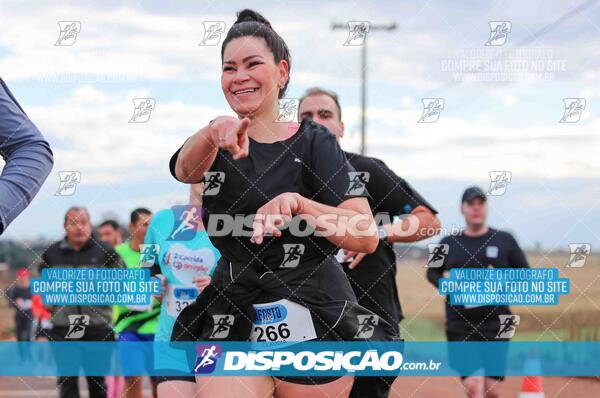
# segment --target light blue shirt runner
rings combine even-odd
[[[172,329],[178,315],[187,305],[193,303],[199,293],[192,281],[193,277],[199,275],[211,275],[220,257],[220,253],[211,243],[205,230],[198,231],[196,227],[201,218],[201,206],[174,206],[173,208],[161,210],[153,216],[145,238],[144,245],[158,245],[153,248],[149,246],[144,246],[145,251],[149,249],[151,254],[159,253],[153,264],[159,264],[161,273],[166,278],[167,284],[166,294],[163,299],[155,341],[160,342],[167,342],[171,340]],[[169,369],[181,371],[189,371],[189,367],[184,350],[166,349],[162,343],[160,350],[155,350],[155,368],[160,369]]]

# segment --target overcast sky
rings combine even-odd
[[[292,55],[292,71],[288,97],[299,97],[306,88],[317,85],[339,92],[347,131],[342,143],[345,150],[358,151],[359,133],[360,46],[344,46],[349,31],[331,29],[332,22],[367,21],[374,25],[395,22],[399,28],[392,32],[372,31],[368,34],[368,126],[367,155],[379,157],[412,184],[440,211],[440,219],[449,228],[462,225],[458,210],[460,194],[467,185],[478,184],[488,190],[491,171],[511,171],[512,179],[505,194],[491,198],[490,224],[513,232],[525,248],[540,243],[543,248],[568,250],[568,243],[586,242],[600,248],[600,119],[596,108],[600,95],[600,4],[581,1],[545,1],[451,2],[295,1],[262,1],[258,9],[289,44]],[[203,21],[224,21],[228,29],[235,19],[235,12],[250,4],[242,2],[105,2],[65,1],[48,3],[5,0],[0,11],[0,74],[51,144],[55,155],[55,168],[37,198],[3,236],[13,238],[60,237],[63,212],[72,204],[89,206],[95,224],[111,211],[123,221],[134,207],[147,206],[155,210],[186,201],[187,187],[174,181],[168,173],[168,160],[184,139],[217,115],[231,114],[220,89],[220,46],[200,46],[204,33]],[[82,180],[73,196],[55,196],[59,183],[58,171],[81,171]],[[128,123],[133,113],[133,98],[153,97],[157,104],[147,123]],[[563,98],[585,98],[585,106],[578,123],[558,123],[564,112]],[[444,107],[436,123],[417,123],[423,112],[422,98],[444,98]],[[72,46],[55,46],[59,36],[59,21],[78,21],[81,28]],[[491,21],[509,21],[510,29],[504,45],[488,46]]]

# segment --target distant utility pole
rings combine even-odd
[[[366,105],[367,95],[366,91],[367,77],[367,36],[371,31],[382,30],[391,31],[396,29],[397,25],[393,23],[385,25],[377,25],[364,21],[351,21],[346,24],[332,23],[332,30],[344,29],[349,31],[349,37],[344,45],[349,46],[362,46],[361,55],[361,144],[360,153],[365,156],[366,150]]]

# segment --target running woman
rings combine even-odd
[[[396,242],[415,242],[439,233],[440,223],[436,215],[437,211],[416,191],[405,180],[398,176],[381,160],[352,153],[346,152],[346,156],[356,171],[354,182],[350,188],[355,190],[366,189],[372,197],[372,210],[381,221],[378,228],[380,241],[376,251],[372,254],[352,252],[346,252],[342,264],[360,304],[388,322],[399,332],[399,324],[403,317],[396,284],[396,256],[392,245]],[[338,141],[344,136],[344,129],[338,95],[333,92],[316,87],[310,89],[300,98],[298,113],[300,120],[308,118],[328,128]],[[387,397],[395,377],[358,377],[354,382],[350,397]],[[394,216],[403,216],[402,222],[391,223]]]
[[[528,268],[528,263],[526,257],[514,238],[510,233],[489,227],[486,222],[488,210],[486,194],[478,187],[470,187],[463,192],[461,209],[466,225],[465,229],[458,234],[445,237],[440,241],[440,249],[428,262],[427,279],[437,288],[441,278],[452,268]],[[510,307],[506,306],[471,306],[451,305],[446,298],[446,333],[448,341],[508,341],[509,339],[499,338],[502,324],[500,315],[511,315]],[[502,376],[460,376],[469,397],[476,398],[498,398],[497,384],[505,378]],[[483,356],[468,359],[474,373],[492,359],[496,364],[500,361],[506,362],[506,358],[487,358]],[[466,360],[462,353],[449,350],[449,362],[462,363]],[[432,267],[439,258],[441,267]]]
[[[180,182],[195,183],[203,180],[215,182],[214,175],[219,176],[217,187],[205,188],[203,200],[203,220],[213,243],[222,255],[211,282],[200,295],[197,301],[182,311],[174,327],[172,340],[240,340],[288,342],[311,340],[398,339],[394,330],[384,319],[362,334],[360,322],[374,314],[358,304],[349,282],[334,256],[339,247],[352,251],[372,253],[376,248],[378,239],[366,192],[355,194],[348,192],[354,170],[332,134],[326,128],[307,119],[300,124],[278,121],[278,99],[283,98],[289,81],[290,57],[287,45],[262,16],[251,10],[238,12],[238,18],[223,41],[221,86],[226,99],[238,117],[219,116],[187,140],[170,161],[171,172]],[[255,396],[348,396],[353,377],[277,379],[268,376],[237,378],[204,376],[196,379],[200,396],[246,396],[250,390]],[[258,311],[284,305],[287,316],[268,326],[282,332],[267,336],[264,323],[255,321]],[[237,218],[252,218],[251,227],[239,230]],[[234,227],[231,233],[212,234],[212,226],[226,230]],[[305,234],[306,229],[323,233]]]
[[[160,343],[154,353],[155,369],[183,374],[168,376],[157,376],[159,398],[176,396],[193,397],[196,391],[195,377],[189,374],[189,366],[184,351],[170,349],[166,343],[170,342],[172,329],[178,315],[188,305],[194,302],[200,291],[210,283],[210,277],[221,255],[211,243],[202,223],[201,212],[202,184],[195,184],[190,187],[189,204],[161,210],[155,214],[148,229],[144,243],[146,250],[154,246],[157,254],[152,259],[153,273],[165,281],[165,289],[155,341]],[[182,229],[181,225],[189,225],[193,227]]]

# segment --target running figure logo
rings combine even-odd
[[[81,182],[81,173],[78,171],[59,171],[59,187],[54,196],[70,196],[74,194],[76,190],[77,185]]]
[[[155,264],[158,264],[158,254],[160,250],[160,244],[140,244],[140,257],[138,265],[141,267],[151,267]]]
[[[225,173],[218,171],[211,172],[204,172],[204,179],[205,181],[203,195],[210,196],[216,195],[219,193],[221,186],[224,182],[225,178]]]
[[[203,40],[199,43],[199,46],[215,46],[220,43],[221,37],[225,32],[226,24],[222,21],[203,21],[204,33]]]
[[[582,113],[586,106],[586,98],[563,98],[564,108],[564,114],[558,123],[576,123],[580,121]]]
[[[428,248],[429,254],[428,260],[425,267],[432,268],[438,268],[443,266],[445,259],[449,252],[449,244],[428,244]]]
[[[343,45],[346,46],[359,46],[363,45],[367,35],[370,29],[370,23],[366,21],[348,21],[349,34],[347,39]]]
[[[302,255],[304,254],[305,248],[304,244],[283,244],[284,254],[284,258],[279,268],[292,268],[297,267],[299,263]]]
[[[566,267],[571,267],[576,268],[584,266],[588,255],[590,255],[591,251],[591,245],[587,243],[576,243],[574,244],[569,244],[570,250],[570,257]]]
[[[233,325],[234,321],[234,316],[227,314],[220,315],[212,315],[214,324],[213,327],[213,331],[209,338],[213,339],[222,339],[228,337],[230,330]]]
[[[445,104],[445,100],[442,98],[422,98],[423,110],[422,115],[418,122],[419,123],[434,123],[438,121]]]
[[[58,21],[59,29],[60,29],[58,38],[54,45],[55,46],[71,46],[75,43],[77,39],[77,35],[81,32],[81,22],[77,21]]]
[[[502,195],[506,192],[508,185],[512,179],[512,173],[509,171],[489,171],[490,181],[490,185],[488,190],[487,195],[492,196],[498,196]]]
[[[505,44],[509,33],[511,32],[512,27],[512,23],[508,21],[498,21],[494,22],[489,22],[490,30],[490,38],[486,41],[485,46],[501,46]]]
[[[357,332],[354,337],[356,339],[367,339],[372,337],[376,327],[379,322],[379,315],[357,315],[358,324],[358,328]]]
[[[345,195],[351,196],[354,195],[360,195],[364,194],[366,189],[366,185],[369,181],[370,177],[370,172],[349,172],[349,187]]]
[[[65,336],[66,339],[78,339],[84,336],[85,330],[88,325],[89,327],[89,322],[90,318],[89,315],[68,315],[70,328]]]
[[[156,100],[153,98],[133,98],[134,107],[134,111],[129,123],[145,123],[150,120],[151,113],[155,108],[156,104]]]
[[[299,99],[295,98],[285,98],[278,100],[279,111],[276,122],[292,122],[297,120],[297,116],[299,103]]]
[[[171,232],[167,240],[170,241],[188,241],[193,239],[200,223],[201,223],[201,206],[173,206],[174,220],[174,224]]]
[[[498,333],[496,336],[497,339],[512,338],[516,331],[516,326],[518,326],[520,322],[520,315],[499,315],[500,324],[500,328]]]
[[[212,345],[200,344],[196,346],[196,351],[198,355],[195,364],[194,368],[192,373],[197,374],[206,374],[211,373],[216,369],[217,359],[222,355],[222,349],[220,345]]]

